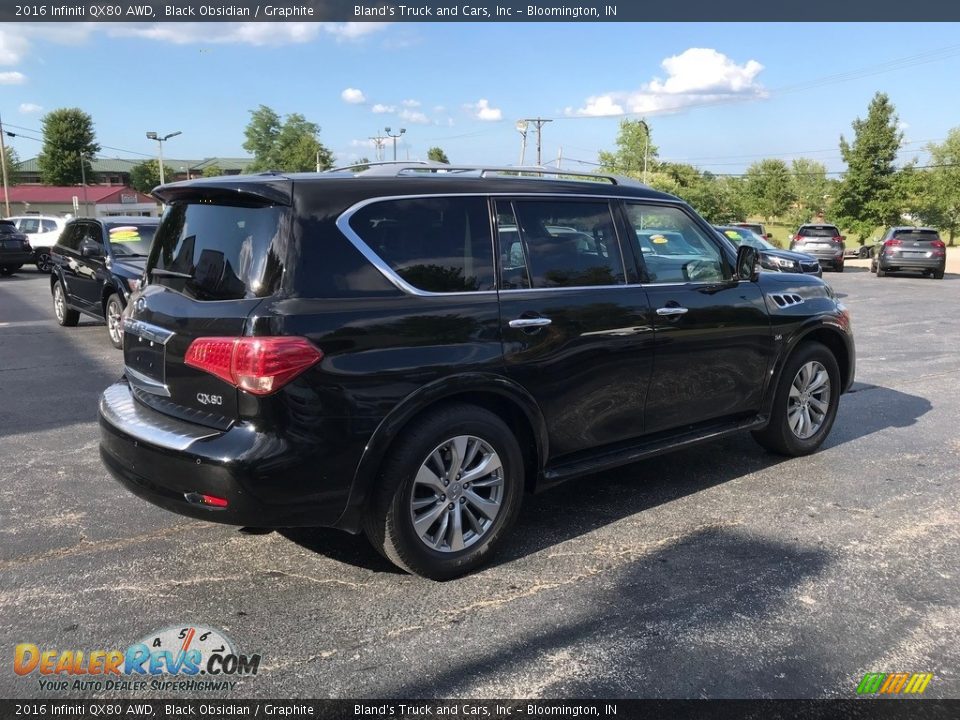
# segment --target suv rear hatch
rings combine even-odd
[[[161,413],[224,430],[240,417],[240,392],[231,381],[186,363],[189,348],[199,338],[223,338],[218,349],[229,348],[229,339],[242,337],[247,331],[247,320],[260,302],[278,289],[283,269],[284,250],[289,231],[290,180],[273,179],[266,181],[239,180],[232,184],[219,181],[189,182],[160,187],[154,195],[170,203],[157,230],[146,265],[145,284],[140,294],[134,297],[124,321],[124,359],[126,374],[136,399]]]
[[[838,249],[842,249],[843,245],[840,232],[834,225],[812,225],[801,227],[794,239],[793,250],[819,255],[834,253]]]
[[[896,231],[891,239],[885,242],[887,255],[905,260],[925,260],[929,258],[945,256],[945,247],[936,230],[920,228],[905,228]]]

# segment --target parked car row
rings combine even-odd
[[[201,179],[161,186],[154,194],[168,206],[146,258],[142,284],[122,317],[124,376],[104,391],[100,402],[101,458],[111,474],[133,493],[165,509],[205,520],[258,527],[330,526],[365,535],[382,554],[407,571],[438,579],[457,577],[487,562],[519,515],[523,495],[577,477],[748,429],[769,450],[796,457],[817,451],[831,430],[840,398],[855,379],[855,352],[849,314],[828,285],[811,272],[758,272],[765,249],[744,241],[737,247],[679,199],[618,178],[526,178],[492,168],[430,168],[400,163],[357,171]],[[110,232],[134,232],[76,220],[55,249],[52,285],[59,318],[71,310],[97,314],[111,296],[127,298],[116,268],[125,263]]]

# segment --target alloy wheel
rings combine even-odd
[[[116,302],[108,302],[107,307],[107,320],[108,330],[111,340],[116,344],[122,343],[121,318],[121,310],[119,306]]]
[[[787,418],[790,429],[797,438],[805,440],[817,433],[823,425],[830,407],[831,385],[828,371],[819,361],[811,360],[800,367],[790,387],[788,398]]]
[[[461,435],[444,441],[433,450],[423,462],[414,480],[410,501],[410,518],[416,535],[431,550],[448,553],[461,551],[475,544],[490,530],[501,509],[504,498],[504,469],[499,455],[487,442],[475,436]]]
[[[55,286],[54,293],[54,303],[55,311],[58,321],[62,322],[65,314],[65,300],[62,289],[59,283]]]

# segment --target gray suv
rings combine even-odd
[[[919,272],[937,279],[944,278],[946,255],[945,244],[940,238],[937,230],[930,228],[902,227],[892,227],[884,234],[876,248],[871,265],[871,272],[875,272],[878,277],[884,277],[888,272],[901,271]]]
[[[841,235],[839,230],[835,225],[823,224],[806,224],[800,226],[790,242],[790,250],[804,253],[816,257],[822,267],[831,268],[839,272],[843,272],[844,266],[844,245],[845,237]]]

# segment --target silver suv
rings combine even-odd
[[[839,272],[843,272],[844,266],[844,246],[845,237],[841,235],[837,226],[828,224],[806,224],[800,226],[790,242],[790,250],[804,253],[816,257],[822,267],[831,268]]]

